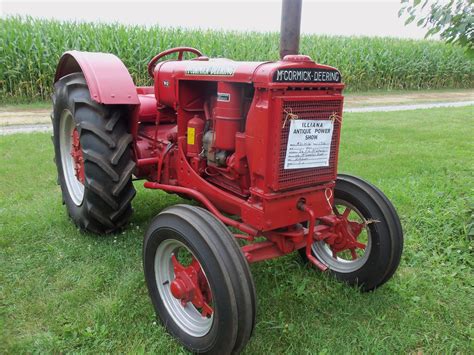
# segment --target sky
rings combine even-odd
[[[0,0],[0,15],[27,15],[35,17],[68,20],[110,22],[118,22],[127,24],[148,25],[158,24],[165,27],[176,26],[188,28],[231,30],[280,31],[281,0],[222,0],[218,1],[182,0],[140,0],[136,1],[86,0],[79,1],[73,0],[51,1],[33,0],[27,1]],[[401,0],[325,0],[303,0],[302,23],[301,32],[310,34],[386,36],[404,38],[423,38],[425,31],[412,24],[404,27],[404,20],[397,17]]]

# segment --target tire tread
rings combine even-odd
[[[120,230],[128,221],[132,213],[131,203],[136,193],[131,181],[134,167],[133,154],[130,143],[132,142],[131,136],[127,130],[126,115],[129,111],[126,106],[114,105],[103,105],[91,100],[86,81],[82,73],[73,73],[63,77],[54,84],[52,123],[53,123],[53,141],[55,145],[55,153],[58,176],[68,213],[76,224],[81,229],[98,234],[104,234]],[[68,196],[68,192],[62,177],[62,169],[59,148],[59,119],[63,109],[69,109],[73,114],[75,122],[79,132],[85,165],[85,183],[84,200],[81,206],[74,205]]]
[[[255,322],[255,290],[248,264],[232,234],[223,224],[207,211],[199,207],[187,205],[175,205],[164,210],[152,221],[145,235],[144,244],[144,257],[148,248],[149,241],[157,222],[163,218],[174,217],[175,223],[189,225],[195,229],[205,242],[217,259],[224,274],[228,276],[230,284],[227,284],[236,306],[236,324],[234,340],[225,338],[225,350],[221,348],[195,349],[185,344],[190,351],[217,354],[239,353],[247,343],[252,333]],[[149,281],[146,282],[150,289]],[[144,258],[144,264],[146,268],[146,263]]]

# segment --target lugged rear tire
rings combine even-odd
[[[91,100],[86,81],[82,73],[75,73],[64,76],[56,82],[53,97],[53,140],[55,151],[55,161],[58,173],[58,182],[61,187],[63,201],[71,218],[80,229],[98,234],[104,234],[117,231],[127,223],[132,213],[131,202],[136,193],[131,179],[135,164],[132,157],[131,143],[132,137],[127,131],[126,113],[127,107],[116,105],[103,105]],[[83,182],[73,173],[74,161],[70,155],[72,140],[69,135],[77,128],[83,159]]]

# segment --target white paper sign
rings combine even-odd
[[[290,121],[289,135],[285,159],[284,169],[297,169],[306,168],[325,167],[329,166],[329,161],[331,150],[331,145],[333,133],[333,121],[329,120],[299,120],[295,119]]]

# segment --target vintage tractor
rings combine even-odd
[[[166,208],[154,218],[145,234],[143,249],[144,274],[153,306],[166,329],[191,351],[222,354],[241,351],[250,338],[255,324],[256,296],[249,264],[295,252],[322,271],[326,270],[339,279],[366,291],[375,289],[390,279],[399,264],[403,243],[402,229],[395,208],[379,189],[357,177],[337,174],[338,152],[342,120],[344,84],[337,69],[316,63],[308,56],[298,54],[301,10],[301,0],[283,0],[280,61],[274,62],[237,62],[227,59],[210,59],[194,48],[181,47],[166,50],[149,61],[148,72],[154,82],[153,87],[136,87],[124,64],[115,55],[70,51],[61,57],[56,73],[53,100],[54,141],[56,161],[63,199],[70,217],[80,229],[100,234],[114,233],[124,227],[132,214],[131,202],[136,194],[132,180],[145,179],[144,187],[192,198],[204,207],[182,204]],[[177,54],[177,58],[159,61],[170,54]]]

